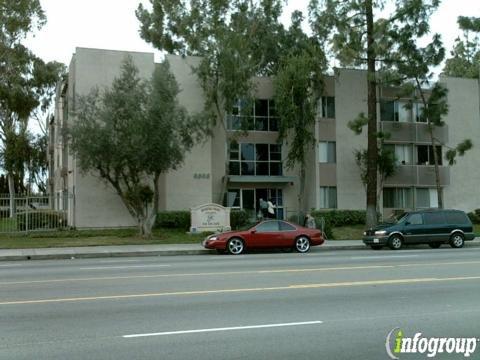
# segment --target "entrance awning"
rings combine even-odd
[[[228,183],[283,183],[281,184],[293,183],[297,178],[293,176],[249,176],[229,175],[228,178]]]

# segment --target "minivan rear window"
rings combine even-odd
[[[444,212],[426,212],[428,213],[424,213],[424,218],[425,224],[431,225],[432,224],[444,224],[445,222],[445,217],[443,213]]]
[[[466,224],[468,223],[468,219],[466,215],[464,213],[455,211],[448,211],[450,212],[445,212],[445,215],[447,223],[452,224]]]

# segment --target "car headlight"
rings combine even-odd
[[[367,232],[365,230],[363,233],[363,236],[366,236],[367,234]]]
[[[214,241],[219,239],[218,236],[212,236],[207,239],[209,240],[213,240]]]
[[[379,230],[381,231],[375,231],[375,235],[380,235],[380,236],[388,234],[387,233],[387,231],[383,230]]]

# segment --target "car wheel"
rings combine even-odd
[[[299,236],[295,241],[295,250],[300,253],[305,253],[309,251],[310,249],[310,240],[305,236]]]
[[[464,238],[463,234],[457,232],[452,235],[450,239],[450,244],[452,248],[462,248],[464,245]]]
[[[391,236],[388,242],[388,246],[393,250],[398,250],[402,248],[403,244],[403,238],[399,235],[396,234]]]
[[[429,243],[429,246],[432,248],[436,249],[437,248],[441,248],[439,247],[443,244],[441,243],[436,242],[434,243]]]
[[[380,250],[384,247],[381,245],[371,245],[371,248],[374,250]]]
[[[233,238],[228,241],[227,248],[228,252],[233,255],[237,255],[241,254],[244,250],[244,241],[239,238]]]

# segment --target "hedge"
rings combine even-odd
[[[29,230],[48,229],[52,229],[63,228],[67,226],[67,222],[66,220],[65,213],[49,210],[36,210],[38,211],[20,212],[16,214],[17,229],[21,231]],[[27,220],[28,222],[28,229],[27,226]]]
[[[157,228],[170,228],[179,229],[187,231],[189,230],[191,225],[190,220],[190,211],[160,211],[157,215],[155,226]],[[232,210],[230,213],[230,223],[231,227],[235,230],[249,223],[249,218],[247,212],[243,210]]]
[[[324,231],[328,239],[334,239],[333,235],[332,228],[337,227],[357,225],[364,225],[366,222],[366,210],[317,210],[310,213],[315,219],[318,228],[320,229],[322,217],[325,222],[324,227]]]
[[[475,209],[474,211],[467,214],[473,224],[480,224],[480,209]]]

